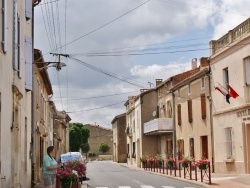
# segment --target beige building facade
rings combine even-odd
[[[32,1],[26,3],[25,1],[11,1],[3,0],[0,5],[1,9],[0,30],[1,41],[0,52],[0,178],[0,187],[4,188],[8,187],[12,188],[17,187],[30,187],[31,183],[31,162],[30,158],[31,128],[31,103],[32,81],[32,16]]]
[[[119,115],[118,115],[113,119],[111,123],[112,123],[113,139],[113,160],[114,162],[123,163],[127,162],[127,160],[126,137],[125,131],[126,127],[126,113],[124,113]]]
[[[143,131],[144,127],[143,128],[144,123],[149,121],[154,118],[154,114],[157,110],[157,92],[153,89],[148,90],[141,90],[141,93],[137,96],[130,96],[125,104],[126,108],[126,119],[127,127],[126,125],[127,143],[127,160],[128,164],[135,166],[140,166],[140,158],[144,155],[156,155],[158,152],[158,145],[156,137],[152,137],[145,135]]]
[[[222,173],[250,173],[250,109],[250,31],[250,19],[247,20],[231,30],[228,33],[217,40],[210,42],[211,54],[212,87],[212,88],[217,87],[228,94],[234,92],[228,87],[230,87],[240,96],[232,95],[229,100],[230,104],[226,101],[226,96],[217,90],[212,89],[212,97],[213,117],[214,133],[215,157],[215,172]]]
[[[207,159],[213,162],[213,132],[211,128],[211,108],[210,81],[210,71],[208,58],[201,58],[199,67],[195,69],[196,73],[192,75],[187,77],[177,84],[170,89],[174,95],[175,122],[176,140],[176,150],[178,159],[185,157],[190,157],[196,159],[194,160]],[[196,59],[193,63],[197,63]]]

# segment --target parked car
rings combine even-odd
[[[86,158],[79,152],[67,152],[69,153],[62,154],[60,157],[60,161],[63,167],[70,165],[74,170],[75,168],[78,174],[80,182],[81,181],[86,180]],[[71,163],[72,162],[74,163]]]

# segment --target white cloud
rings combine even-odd
[[[70,53],[68,54],[84,53],[92,51],[122,51],[122,53],[140,53],[152,46],[142,46],[146,44],[153,44],[171,41],[180,41],[179,37],[189,34],[188,39],[197,37],[198,33],[205,33],[208,29],[213,35],[216,40],[247,18],[248,8],[250,4],[249,0],[240,0],[236,1],[230,0],[196,0],[184,1],[152,0],[146,4],[119,19],[96,31],[94,30],[127,12],[145,1],[146,0],[125,0],[121,1],[107,0],[75,0],[67,3],[65,15],[65,1],[58,1],[58,10],[55,2],[48,6],[42,5],[35,8],[35,48],[41,49],[44,54],[51,51],[49,42],[54,46],[53,40],[57,37],[57,47],[66,43],[77,40],[56,52],[61,53]],[[183,53],[155,55],[152,63],[149,63],[149,56],[145,55],[139,56],[127,56],[97,57],[73,56],[89,64],[115,74],[119,77],[128,78],[133,81],[149,86],[148,81],[152,82],[159,78],[166,79],[171,76],[190,69],[190,65],[189,60],[200,54],[198,50],[195,55],[191,53]],[[54,92],[54,99],[65,98],[71,99],[120,93],[138,90],[138,94],[140,88],[110,77],[99,72],[94,71],[79,63],[69,60],[62,59],[68,65],[58,73],[54,71],[50,71],[50,77],[52,81]],[[98,124],[107,126],[116,115],[125,112],[125,107],[121,104],[97,110],[85,111],[81,113],[70,113],[73,122],[77,121],[85,123],[91,123],[98,122]],[[57,108],[72,112],[75,111],[92,109],[120,102],[126,100],[128,95],[125,94],[103,98],[64,102],[56,101]],[[46,61],[58,60],[48,54],[44,57]],[[155,46],[155,49],[148,52],[153,52],[160,49]],[[51,5],[53,6],[54,14],[51,14]],[[46,32],[43,19],[47,25],[47,31]],[[184,45],[184,42],[172,45]],[[169,48],[170,51],[175,51],[176,49]],[[59,17],[57,15],[56,9],[59,11]],[[65,36],[65,22],[67,31]],[[40,8],[43,7],[43,15]],[[87,36],[91,31],[95,31]],[[67,20],[64,19],[67,14]],[[186,48],[180,48],[185,51]],[[52,21],[54,16],[54,24]],[[139,46],[134,48],[131,46]]]

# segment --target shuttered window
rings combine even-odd
[[[178,124],[180,127],[182,123],[181,114],[181,104],[178,104],[177,109],[178,115],[177,119],[178,117]]]
[[[245,73],[246,83],[249,87],[250,83],[250,57],[248,57],[244,59],[245,65]]]
[[[3,30],[2,37],[2,48],[4,53],[8,52],[7,51],[8,45],[7,45],[8,43],[7,38],[8,28],[7,24],[8,26],[7,21],[7,0],[3,0],[2,3],[2,26]]]
[[[206,98],[205,94],[201,94],[201,113],[202,119],[206,119]]]
[[[194,147],[194,138],[190,138],[189,141],[189,146],[190,154],[189,154],[191,158],[195,158]]]
[[[184,140],[183,139],[179,139],[177,142],[179,150],[178,155],[178,159],[182,159],[184,155]]]
[[[188,100],[187,102],[188,106],[188,117],[189,123],[192,123],[193,122],[192,109],[192,100]]]
[[[25,86],[26,90],[31,91],[32,89],[32,65],[33,57],[32,42],[32,38],[30,37],[26,37],[25,40],[25,57],[26,55],[25,60]]]
[[[27,20],[28,20],[32,18],[32,0],[26,0],[25,5],[26,5],[25,10],[26,21]]]

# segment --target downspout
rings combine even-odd
[[[172,104],[173,108],[172,112],[173,116],[172,119],[173,117],[173,156],[175,159],[176,155],[176,133],[175,118],[175,95],[173,91],[172,92]]]
[[[34,114],[35,108],[35,104],[34,99],[35,101],[34,92],[34,88],[35,90],[34,83],[34,64],[33,66],[34,58],[34,23],[34,7],[32,3],[32,6],[32,41],[32,83],[31,100],[31,136],[30,149],[31,167],[31,187],[34,188],[35,186],[35,166],[34,153],[35,149],[34,136],[35,136],[34,129],[35,131],[34,126],[36,125],[35,120]]]
[[[212,100],[211,85],[211,72],[210,61],[209,64],[209,73],[208,77],[209,81],[209,106],[210,119],[211,131],[211,148],[212,152],[211,150],[212,154],[212,173],[214,173],[214,139],[213,126],[213,122],[212,107]]]

